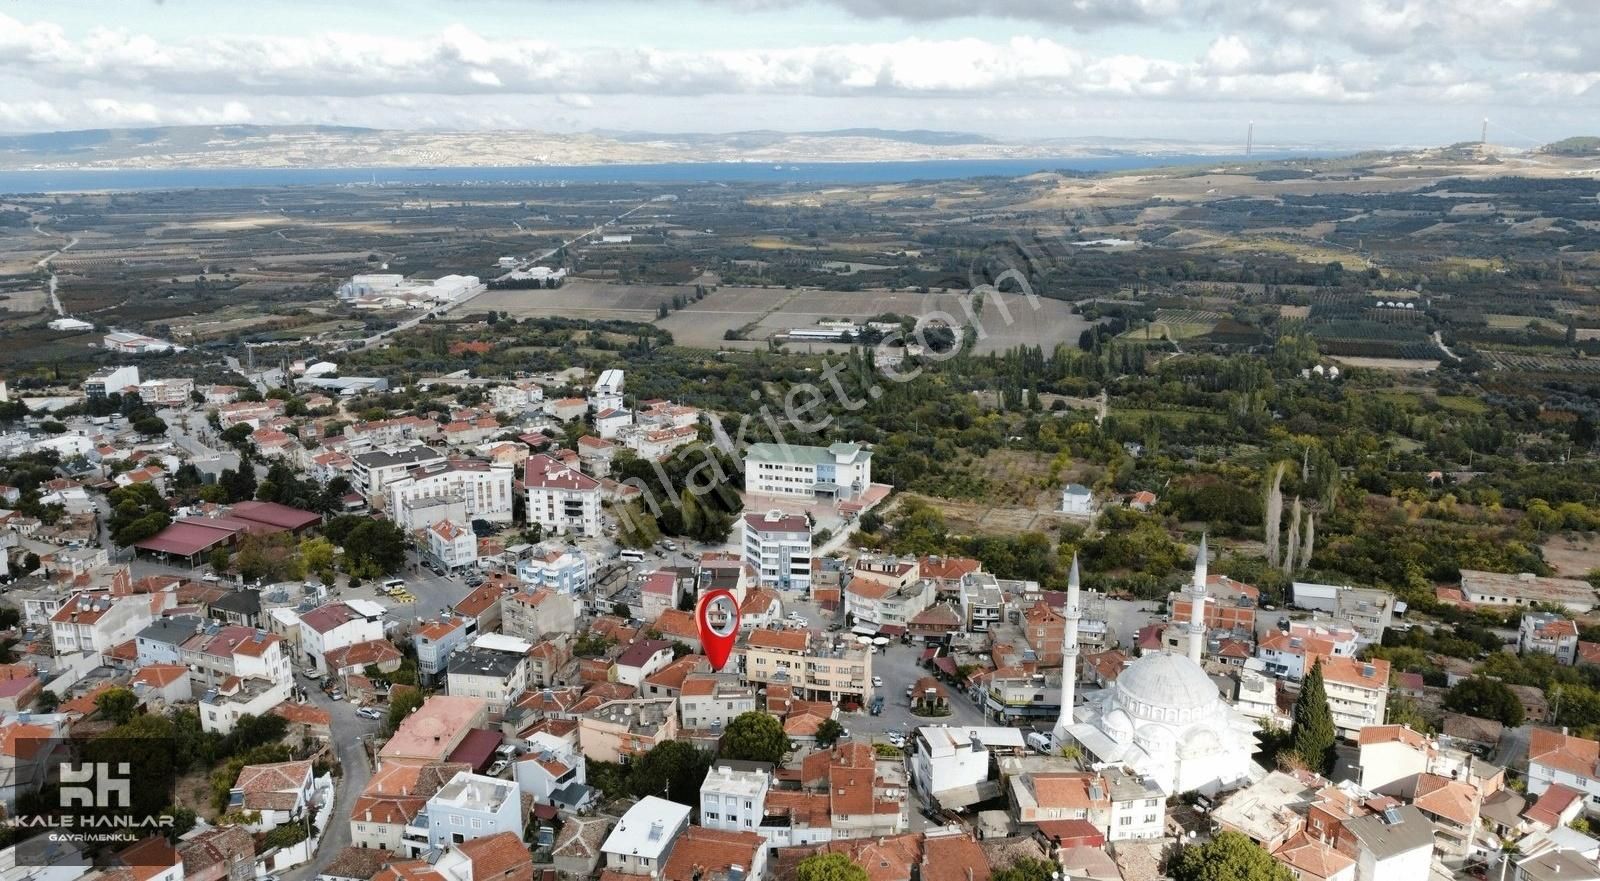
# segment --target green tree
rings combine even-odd
[[[1446,709],[1482,718],[1497,720],[1507,727],[1515,727],[1523,724],[1524,710],[1519,700],[1506,684],[1500,681],[1480,676],[1475,676],[1458,683],[1445,694],[1443,704]]]
[[[100,714],[115,725],[122,725],[130,721],[137,710],[139,702],[137,697],[129,688],[115,687],[103,692],[95,698],[95,705]]]
[[[629,781],[631,791],[638,797],[653,795],[693,807],[699,806],[699,791],[712,763],[712,755],[685,741],[672,740],[661,743],[649,751],[632,766]]]
[[[868,881],[869,876],[865,868],[855,863],[845,854],[837,853],[815,854],[802,860],[796,865],[796,881]]]
[[[777,718],[762,711],[752,711],[741,714],[729,723],[722,738],[721,756],[727,759],[769,762],[775,764],[779,763],[788,749],[787,738]]]
[[[1055,871],[1055,865],[1048,861],[1029,857],[1021,857],[1004,869],[995,870],[991,875],[991,881],[1050,881]]]
[[[1225,830],[1207,842],[1185,847],[1171,863],[1168,872],[1175,881],[1293,881],[1293,875],[1288,867],[1274,859],[1268,852],[1240,833]]]
[[[817,745],[825,748],[832,747],[842,735],[844,730],[842,725],[833,719],[827,719],[820,724],[815,735]]]
[[[385,725],[386,732],[391,733],[397,730],[404,718],[423,704],[423,696],[419,689],[409,688],[391,694],[390,708]]]
[[[1335,745],[1337,736],[1328,702],[1320,658],[1305,678],[1293,708],[1290,740],[1293,752],[1314,772],[1325,774],[1332,770],[1336,759]]]

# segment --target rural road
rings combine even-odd
[[[55,273],[51,271],[48,281],[48,295],[52,307],[59,317],[68,317],[57,294],[58,281]],[[79,237],[73,236],[64,246],[37,261],[35,266],[39,268],[47,268],[50,261],[79,243]],[[36,225],[33,230],[38,234],[46,236],[55,235],[59,238],[60,234],[46,233]]]

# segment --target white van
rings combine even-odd
[[[399,578],[392,578],[383,582],[382,587],[382,591],[386,594],[391,594],[404,588],[405,584],[404,580]]]
[[[1025,737],[1026,744],[1041,754],[1049,754],[1052,750],[1051,738],[1047,735],[1041,732],[1034,731],[1028,733]]]
[[[622,560],[637,562],[641,562],[645,559],[643,552],[635,549],[626,549],[619,552],[618,557]]]

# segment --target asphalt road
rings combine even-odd
[[[332,701],[319,688],[306,688],[308,699],[312,704],[329,711],[333,747],[343,769],[343,775],[335,781],[334,805],[326,828],[322,832],[314,858],[309,863],[280,874],[283,881],[306,881],[315,877],[351,843],[349,820],[353,801],[366,786],[372,771],[367,758],[367,745],[379,732],[382,721],[360,718],[348,701]]]

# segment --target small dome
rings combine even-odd
[[[1198,665],[1184,655],[1162,652],[1144,656],[1133,662],[1116,680],[1119,703],[1123,708],[1131,710],[1136,717],[1158,721],[1177,722],[1176,718],[1167,720],[1165,710],[1204,710],[1215,706],[1220,700],[1217,687]],[[1188,718],[1196,718],[1192,712]]]

